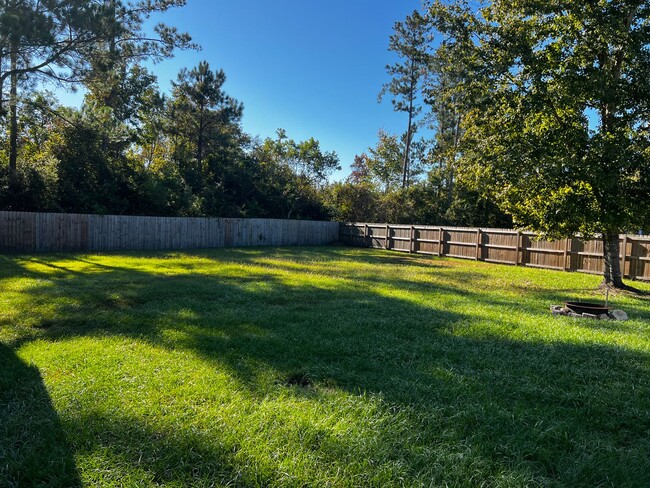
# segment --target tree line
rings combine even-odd
[[[196,49],[189,35],[161,23],[150,32],[144,30],[150,17],[186,3],[180,0],[145,0],[134,2],[114,0],[1,0],[0,5],[0,146],[0,205],[1,209],[176,216],[234,216],[325,219],[330,215],[320,195],[329,175],[340,166],[337,154],[322,150],[317,140],[294,141],[280,128],[276,138],[263,140],[245,133],[241,125],[244,104],[225,93],[225,73],[203,61],[196,67],[181,70],[169,90],[162,90],[154,73],[144,67],[144,61],[165,59],[178,49]],[[53,93],[43,88],[51,87],[84,88],[85,95],[80,108],[62,106]]]
[[[197,49],[190,36],[166,25],[157,25],[152,33],[144,29],[151,16],[185,4],[180,0],[145,0],[134,2],[114,0],[2,0],[0,18],[0,161],[0,209],[66,212],[196,216],[231,216],[389,221],[394,222],[509,225],[509,219],[494,206],[463,187],[453,191],[442,166],[433,167],[427,141],[380,132],[377,144],[354,159],[351,176],[343,183],[331,183],[328,177],[341,166],[337,153],[322,150],[316,138],[296,142],[281,128],[273,138],[261,139],[242,131],[243,104],[225,92],[226,73],[204,62],[180,71],[170,87],[160,87],[155,74],[143,66],[145,61],[166,59],[179,49]],[[84,88],[85,95],[80,108],[61,106],[54,94],[43,87]],[[389,43],[394,51],[400,43],[394,35]],[[418,163],[404,164],[417,156]],[[409,107],[416,110],[413,97]],[[396,102],[400,110],[406,102]]]
[[[150,32],[145,29],[151,16],[183,5],[185,0],[0,0],[0,209],[132,214],[276,217],[484,226],[519,226],[560,238],[576,233],[603,239],[606,284],[622,287],[618,233],[650,227],[650,3],[639,0],[599,1],[568,0],[504,1],[431,0],[396,24],[387,42],[397,61],[386,67],[389,78],[378,98],[389,99],[396,111],[404,113],[405,126],[402,133],[379,132],[376,144],[356,156],[346,181],[331,183],[328,177],[341,166],[337,153],[322,151],[318,140],[294,141],[280,128],[274,137],[261,140],[242,131],[243,104],[224,92],[225,73],[205,62],[181,71],[169,90],[163,90],[143,61],[165,59],[178,49],[196,49],[189,35],[161,23]],[[86,89],[81,108],[62,107],[51,92],[43,90],[45,83]]]

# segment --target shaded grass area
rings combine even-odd
[[[550,316],[549,305],[569,299],[604,300],[597,290],[598,277],[443,259],[427,259],[371,250],[336,248],[228,250],[154,254],[23,256],[0,257],[0,485],[192,486],[441,486],[650,486],[650,300],[621,295],[613,298],[613,305],[629,312],[629,322],[597,322]]]

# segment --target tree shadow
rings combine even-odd
[[[0,343],[0,486],[30,486],[71,487],[82,486],[75,464],[72,450],[37,368],[26,364],[9,348]]]
[[[237,444],[222,439],[218,430],[203,432],[188,430],[170,430],[135,416],[129,417],[120,413],[109,416],[93,411],[84,412],[66,427],[74,435],[84,435],[79,431],[92,425],[94,435],[75,449],[80,457],[97,456],[94,462],[97,472],[89,475],[89,483],[116,486],[165,486],[169,484],[176,486],[269,486],[271,479],[263,473],[253,472],[236,459]]]
[[[303,262],[316,261],[330,261],[334,258],[352,263],[361,263],[377,265],[386,265],[407,266],[413,268],[423,268],[430,269],[444,267],[440,262],[436,262],[432,257],[420,254],[411,254],[393,251],[372,250],[341,246],[331,247],[315,246],[307,248],[257,248],[253,250],[246,248],[234,248],[228,250],[228,254],[234,257],[248,259],[258,257],[276,257]]]
[[[88,266],[85,272],[67,272],[60,263],[51,278],[57,286],[32,286],[26,291],[34,302],[49,304],[34,311],[34,334],[11,343],[16,348],[36,337],[52,341],[84,336],[125,336],[175,350],[187,350],[225,370],[261,401],[278,388],[294,395],[311,397],[329,389],[380,398],[381,414],[403,418],[401,426],[389,427],[379,436],[383,445],[364,452],[377,460],[399,459],[406,479],[415,480],[426,474],[429,483],[467,483],[463,476],[474,469],[484,478],[508,474],[520,483],[557,483],[573,486],[592,486],[609,482],[617,485],[650,483],[650,354],[640,351],[604,345],[526,339],[514,340],[494,332],[476,332],[474,314],[448,311],[432,302],[426,304],[384,294],[375,285],[390,285],[402,290],[408,281],[395,277],[351,277],[325,284],[308,278],[294,282],[284,272],[296,269],[267,261],[256,265],[265,252],[243,253],[228,250],[225,259],[252,267],[246,275],[189,272],[171,275],[80,260]],[[242,478],[258,484],[273,484],[273,474],[259,478],[236,462],[229,447],[215,449],[210,440],[179,433],[156,444],[180,471],[177,479],[191,480],[195,456],[212,459],[199,478],[211,476],[224,480]],[[156,462],[149,427],[139,425],[141,420],[122,416],[94,422],[98,439],[108,430],[118,437],[112,442],[117,454],[134,464],[135,446],[140,446],[142,468],[158,483],[171,479],[168,469]],[[452,282],[435,286],[437,293],[456,293],[460,298],[484,307],[504,307],[512,302],[469,291]],[[493,321],[494,329],[518,327],[517,318],[503,315]],[[531,300],[555,298],[556,291],[529,291]],[[339,448],[353,456],[360,446],[338,438]],[[274,371],[275,381],[259,377],[259,365]],[[425,286],[411,284],[407,291],[430,292]],[[312,251],[305,260],[319,259],[328,253]],[[580,328],[588,325],[564,321],[561,326]],[[444,459],[444,451],[455,451],[455,459]],[[37,273],[20,270],[20,261],[10,273]],[[221,258],[221,254],[201,252],[201,256]],[[331,268],[326,273],[334,279],[338,270]],[[299,250],[291,258],[300,261]],[[306,262],[304,274],[311,272]]]

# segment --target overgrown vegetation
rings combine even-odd
[[[604,322],[551,317],[548,306],[566,299],[603,300],[594,290],[599,277],[444,259],[427,259],[377,251],[334,247],[307,249],[240,249],[183,253],[104,255],[0,256],[0,484],[63,486],[186,486],[190,485],[345,486],[647,486],[650,482],[650,301],[620,293],[611,300],[631,316],[629,322]]]

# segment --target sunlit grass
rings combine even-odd
[[[604,322],[551,317],[549,305],[568,299],[605,300],[596,289],[599,277],[444,259],[428,259],[378,251],[336,248],[227,250],[180,253],[108,255],[0,256],[0,486],[78,486],[224,486],[422,486],[650,486],[650,300],[629,296],[613,296],[613,306],[628,311],[629,322]]]

